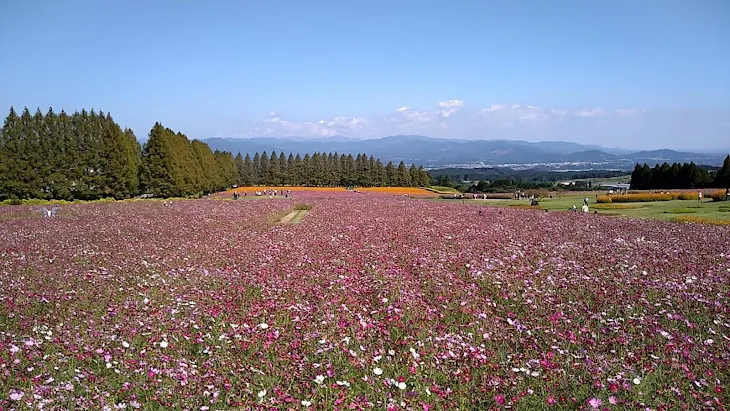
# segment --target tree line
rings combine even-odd
[[[26,107],[19,116],[12,106],[0,132],[0,199],[26,199],[91,200],[110,197],[121,199],[141,194],[151,194],[158,197],[193,196],[215,192],[237,185],[379,186],[429,186],[429,175],[423,168],[412,165],[408,169],[402,161],[397,167],[391,162],[384,166],[381,161],[365,154],[351,155],[317,153],[304,155],[255,153],[253,157],[222,151],[212,151],[208,145],[156,123],[149,132],[148,141],[141,147],[131,129],[122,129],[108,113],[84,110],[70,114],[63,111],[57,113],[50,109],[44,114],[38,109],[33,115]]]
[[[430,186],[430,178],[427,171],[421,166],[412,165],[408,168],[402,160],[396,168],[392,161],[384,165],[380,160],[366,154],[358,154],[355,158],[352,154],[323,153],[305,154],[303,158],[299,155],[271,152],[254,153],[253,158],[248,154],[244,157],[239,153],[235,160],[240,176],[240,184],[246,186],[257,185],[332,186],[357,186],[361,187],[380,186]]]
[[[693,162],[687,163],[674,163],[670,165],[666,162],[660,165],[658,164],[651,168],[646,162],[642,165],[637,163],[631,175],[631,189],[681,189],[704,188],[715,187],[719,188],[730,187],[730,154],[725,159],[721,168],[715,172],[704,167],[698,166]]]

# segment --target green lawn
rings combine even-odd
[[[615,177],[595,178],[584,179],[564,180],[567,181],[590,181],[594,187],[603,184],[610,184],[629,183],[631,179],[631,174],[627,175]]]
[[[618,215],[637,218],[643,218],[665,220],[671,220],[676,217],[687,216],[730,221],[730,211],[721,211],[730,209],[730,202],[714,202],[708,199],[699,204],[696,200],[681,200],[650,202],[628,203],[611,203],[620,207],[633,207],[628,209],[608,209],[594,208],[594,206],[601,207],[602,205],[596,204],[595,196],[589,196],[589,209],[592,214],[595,210],[600,214]],[[541,200],[538,208],[553,211],[568,211],[574,204],[580,210],[583,203],[583,196],[569,195],[559,199],[555,197]],[[467,199],[463,202],[488,206],[500,206],[504,207],[529,205],[529,200],[477,200]],[[458,200],[435,200],[439,201],[460,201]]]
[[[457,194],[460,192],[459,191],[455,189],[450,187],[438,186],[432,186],[430,187],[425,187],[426,190],[432,191],[441,194]]]

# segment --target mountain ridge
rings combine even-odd
[[[633,150],[561,141],[547,141],[531,142],[520,140],[478,140],[437,138],[415,135],[399,135],[359,140],[340,136],[327,137],[307,140],[275,137],[226,138],[218,137],[201,140],[214,149],[245,153],[280,151],[288,153],[335,152],[347,154],[366,153],[386,161],[414,163],[430,167],[457,165],[474,166],[516,164],[554,164],[577,163],[592,167],[631,169],[636,162],[649,164],[693,161],[698,164],[719,165],[725,155],[686,152],[667,149],[645,150]]]

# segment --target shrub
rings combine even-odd
[[[641,193],[637,194],[613,195],[599,196],[597,202],[609,202],[607,201],[599,201],[603,197],[608,197],[610,200],[610,202],[618,203],[641,202],[663,201],[667,201],[674,200],[679,198],[679,193],[669,193],[665,194],[657,193]]]
[[[678,194],[678,199],[683,200],[693,200],[697,199],[697,193],[689,192],[682,192]]]
[[[730,206],[721,206],[717,209],[721,212],[730,212]]]
[[[298,210],[296,211],[303,210],[311,210],[312,208],[312,206],[308,204],[298,204],[294,206],[294,210]]]
[[[610,196],[606,195],[601,195],[596,198],[596,202],[599,203],[612,203],[612,199]]]
[[[717,190],[710,193],[709,197],[714,201],[724,201],[725,199],[725,192],[722,190]]]

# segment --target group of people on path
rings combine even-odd
[[[265,188],[263,191],[256,191],[254,196],[269,196],[269,198],[273,198],[274,196],[281,195],[287,198],[291,197],[291,189],[283,190],[274,189],[270,190]],[[233,200],[237,200],[241,197],[238,191],[234,191],[233,196]],[[248,192],[244,191],[242,196],[246,197]]]
[[[582,204],[581,211],[584,213],[589,213],[589,201],[588,197],[584,197],[583,202],[583,206]],[[578,211],[576,205],[573,205],[571,210],[572,212],[576,212]]]

